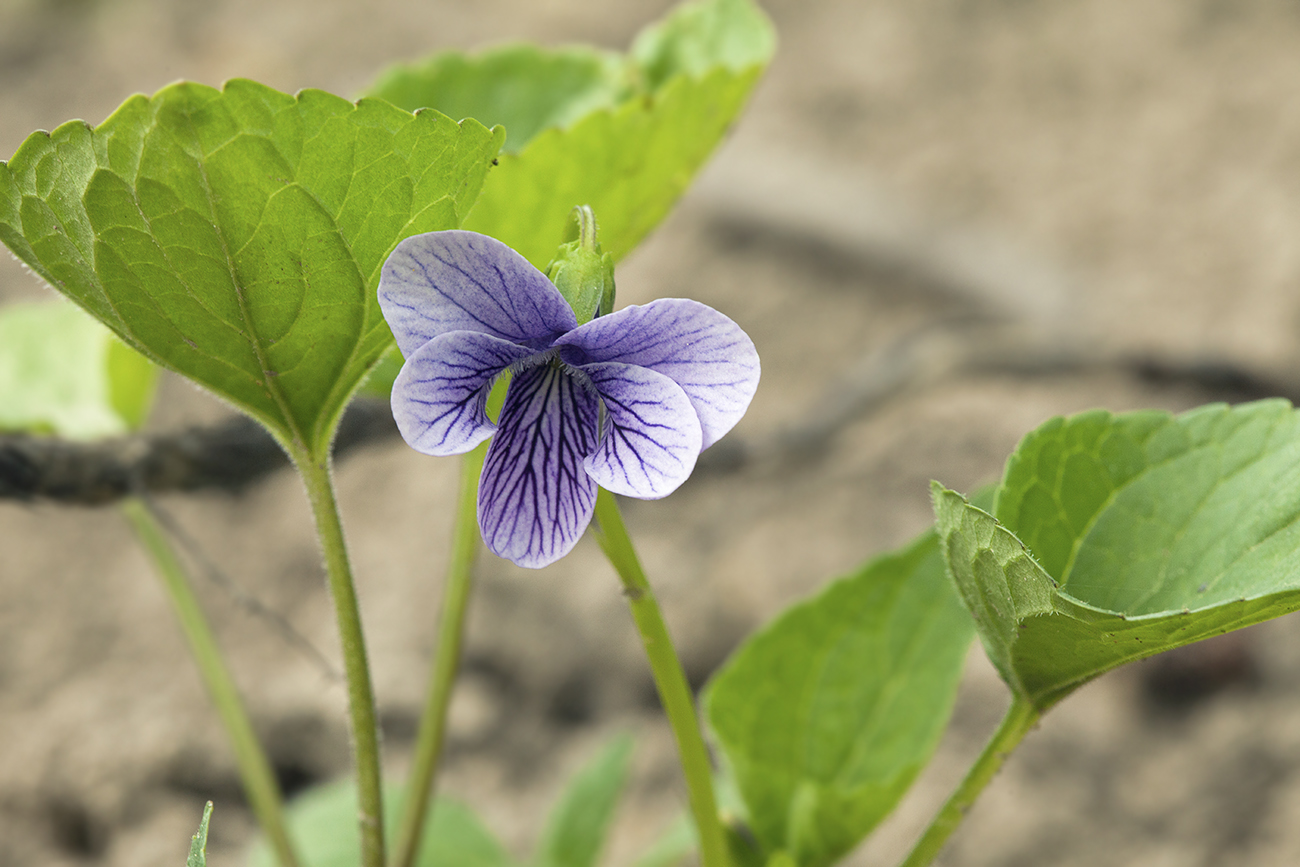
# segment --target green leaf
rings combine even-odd
[[[0,310],[0,430],[55,434],[70,439],[90,439],[122,435],[140,427],[148,413],[157,380],[157,368],[121,342],[112,333],[69,302],[13,304]]]
[[[286,809],[286,820],[305,867],[356,867],[360,846],[357,821],[357,801],[355,785],[352,781],[341,781],[314,789],[295,799]],[[439,797],[432,809],[415,863],[416,867],[509,867],[511,860],[499,843],[469,808],[453,800]],[[385,790],[385,838],[391,840],[395,833],[402,796],[400,787],[392,786]],[[260,839],[250,852],[249,867],[278,867],[269,847]]]
[[[607,108],[625,98],[631,86],[623,59],[616,54],[583,47],[570,47],[549,51],[530,44],[498,47],[476,55],[444,51],[416,64],[399,64],[384,72],[366,94],[385,99],[410,112],[430,106],[454,118],[472,117],[486,125],[504,125],[507,131],[504,150],[515,154],[542,129],[568,126],[592,111]]]
[[[541,268],[564,239],[571,208],[589,204],[599,220],[603,249],[621,260],[663,219],[739,113],[774,50],[775,41],[769,21],[750,0],[709,0],[680,7],[645,43],[659,46],[638,52],[659,64],[653,68],[637,67],[642,83],[629,100],[611,108],[593,112],[567,129],[550,128],[537,135],[517,154],[504,154],[465,223],[466,227],[501,239]],[[691,25],[709,25],[711,33],[731,32],[733,39],[696,38]]]
[[[615,739],[572,779],[550,816],[537,848],[535,863],[539,867],[593,867],[607,834],[619,796],[626,781],[628,765],[633,745],[632,737],[624,735]]]
[[[198,831],[193,835],[190,849],[186,862],[186,867],[206,867],[206,847],[210,821],[213,810],[213,803],[209,800],[205,805],[200,825]]]
[[[973,628],[946,575],[936,536],[931,530],[901,551],[871,560],[855,574],[832,584],[815,597],[792,608],[747,640],[715,677],[706,699],[708,719],[746,804],[754,833],[770,859],[783,852],[803,867],[831,864],[855,846],[895,805],[933,753],[950,714]]]
[[[1178,416],[1149,411],[1115,416],[1101,411],[1050,421],[1026,437],[1009,461],[995,507],[1001,523],[940,486],[935,487],[936,511],[946,559],[991,659],[1011,688],[1041,712],[1092,678],[1121,664],[1300,609],[1300,417],[1286,401],[1272,400],[1231,408],[1215,404]]]
[[[353,103],[320,91],[306,90],[292,97],[251,81],[233,80],[220,91],[193,83],[174,84],[150,98],[134,96],[96,129],[78,120],[28,138],[8,164],[0,164],[0,238],[35,271],[114,330],[123,340],[153,360],[198,381],[262,422],[290,449],[322,455],[347,398],[392,341],[374,295],[381,264],[399,240],[415,233],[457,227],[475,198],[504,134],[470,120],[458,125],[435,111],[412,115],[378,99]]]
[[[675,867],[696,849],[698,844],[693,823],[684,815],[679,815],[634,863],[634,867]]]
[[[704,78],[720,66],[738,73],[754,65],[766,65],[775,50],[775,34],[770,22],[754,4],[740,0],[705,0],[681,5],[663,21],[646,28],[634,41],[630,55],[639,72],[643,88],[650,93],[657,90],[679,75]]]
[[[515,46],[473,57],[444,53],[419,66],[401,67],[384,75],[370,92],[409,108],[427,104],[454,116],[472,116],[486,123],[505,123],[509,145],[465,222],[465,228],[497,237],[543,269],[564,239],[572,207],[589,204],[599,219],[602,247],[619,260],[662,220],[738,114],[776,47],[770,21],[751,0],[707,0],[682,5],[661,23],[640,34],[627,58],[573,48],[551,51]]]

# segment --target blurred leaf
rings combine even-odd
[[[439,53],[420,63],[397,65],[384,72],[368,92],[369,96],[383,98],[410,112],[430,106],[453,118],[471,117],[488,126],[504,125],[507,133],[504,149],[514,154],[544,128],[568,126],[588,113],[615,105],[630,89],[625,65],[619,55],[583,47],[548,50],[528,44],[500,47],[473,56],[451,51]]]
[[[456,227],[474,200],[503,136],[471,120],[459,125],[433,111],[414,116],[378,99],[351,102],[311,89],[292,97],[251,81],[233,80],[222,91],[190,83],[174,84],[150,98],[134,96],[96,129],[78,121],[30,136],[7,164],[0,163],[0,237],[25,263],[151,359],[191,377],[263,422],[287,446],[322,455],[348,396],[392,341],[374,297],[380,266],[398,241],[415,233]]]
[[[995,507],[1001,522],[936,485],[935,503],[945,556],[992,661],[1012,689],[1042,711],[1097,675],[1122,664],[1300,609],[1300,416],[1285,401],[1272,400],[1231,408],[1215,404],[1178,416],[1153,411],[1116,415],[1098,411],[1048,422],[1026,437],[1009,461]]]
[[[649,92],[659,90],[675,77],[683,75],[702,79],[720,67],[739,73],[754,65],[766,65],[775,50],[775,34],[770,22],[757,6],[745,0],[707,0],[681,5],[661,22],[649,26],[637,36],[630,51],[630,56],[639,71],[642,89]]]
[[[553,810],[538,845],[535,863],[539,867],[593,867],[605,839],[627,776],[628,763],[633,745],[632,737],[624,735],[615,739],[571,780]]]
[[[565,236],[572,207],[589,203],[598,218],[603,249],[622,259],[666,215],[736,117],[775,49],[775,35],[769,20],[751,0],[707,0],[682,5],[663,21],[639,35],[628,58],[571,48],[549,51],[528,47],[504,48],[475,57],[443,53],[420,65],[401,67],[384,75],[370,92],[409,108],[428,105],[455,116],[469,116],[507,126],[509,146],[466,220],[464,227],[497,237],[543,269]]]
[[[209,826],[214,804],[209,800],[205,806],[199,828],[192,840],[190,850],[186,862],[186,867],[206,867],[206,848]]]
[[[929,530],[904,550],[871,560],[855,574],[831,584],[818,595],[791,608],[746,641],[715,677],[706,699],[708,718],[748,810],[752,830],[773,864],[783,852],[803,867],[830,864],[845,854],[888,814],[932,755],[950,714],[973,627],[946,575],[935,534]]]
[[[395,346],[389,352],[382,356],[358,389],[358,394],[386,399],[390,397],[393,383],[404,363],[404,358]]]
[[[671,823],[659,837],[634,863],[634,867],[675,867],[696,849],[698,844],[693,824],[686,816],[681,815]]]
[[[133,350],[121,343],[110,331],[70,303],[59,301],[10,305],[0,309],[0,430],[55,434],[70,439],[90,439],[121,435],[140,428],[148,413],[157,380],[157,368]]]
[[[292,801],[286,810],[286,820],[305,867],[356,867],[360,846],[357,820],[358,809],[355,785],[350,781],[342,781],[311,790]],[[512,862],[503,848],[469,808],[450,799],[440,798],[434,804],[415,863],[417,867],[508,867]],[[392,786],[385,790],[385,837],[390,840],[395,833],[402,795],[400,787]],[[260,839],[250,852],[249,867],[277,867],[273,853]]]

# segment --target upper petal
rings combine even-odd
[[[698,416],[702,430],[702,448],[707,448],[732,428],[744,414],[756,390],[760,374],[759,356],[749,336],[731,319],[704,304],[688,299],[658,299],[644,306],[631,306],[588,322],[556,340],[554,345],[572,347],[564,357],[575,365],[611,361],[645,367],[669,377],[684,390]]]
[[[485,405],[494,378],[509,365],[528,356],[533,351],[505,340],[472,331],[456,331],[440,335],[425,343],[410,355],[393,383],[391,398],[393,414],[400,433],[409,445],[422,453],[442,456],[467,452],[491,435],[496,428],[486,416]]]
[[[545,276],[519,254],[496,239],[473,232],[456,230],[427,233],[410,237],[399,243],[382,268],[378,294],[379,304],[404,356],[409,357],[417,348],[440,334],[462,330],[475,331],[539,349],[577,324],[570,306]]]
[[[597,485],[583,467],[583,459],[597,447],[598,400],[595,394],[572,371],[552,362],[517,372],[509,386],[495,436],[488,449],[479,486],[478,513],[483,539],[491,551],[521,566],[537,569],[561,558],[571,550],[588,526],[594,509]]]
[[[644,367],[615,363],[595,363],[581,368],[591,379],[604,403],[606,415],[599,448],[583,462],[588,472],[599,485],[614,493],[645,499],[660,498],[672,492],[690,476],[701,450],[702,436],[701,425],[684,390],[667,376]]]

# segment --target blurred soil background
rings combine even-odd
[[[1281,0],[767,0],[781,47],[749,110],[680,208],[619,270],[620,303],[687,294],[721,309],[750,331],[764,360],[764,380],[750,414],[668,501],[626,504],[627,516],[694,680],[701,683],[749,629],[869,556],[902,544],[930,523],[929,479],[967,490],[994,479],[1020,436],[1049,416],[1092,408],[1182,408],[1300,390],[1300,6]],[[213,867],[239,866],[253,830],[226,745],[157,581],[117,510],[0,503],[0,865],[178,865],[206,798],[217,801],[210,851]],[[1300,624],[1290,617],[1191,651],[1126,668],[1089,685],[1050,714],[993,784],[940,861],[947,866],[1300,864]],[[98,123],[129,95],[185,78],[213,84],[241,75],[290,91],[308,86],[356,95],[387,62],[516,39],[622,47],[669,3],[496,0],[471,3],[317,0],[0,0],[0,157],[10,156],[29,132],[78,117]],[[442,789],[470,803],[521,857],[562,781],[617,730],[637,735],[634,774],[604,863],[628,864],[685,806],[671,745],[618,585],[588,539],[569,558],[539,573],[483,559]],[[337,468],[377,682],[390,774],[405,768],[426,679],[456,482],[456,461],[421,457],[392,439],[351,454]],[[160,502],[219,566],[337,660],[335,631],[303,494],[286,470],[242,493],[163,497]],[[294,791],[347,770],[344,694],[338,680],[210,582],[199,587],[283,781]],[[940,755],[889,822],[850,861],[860,865],[896,862],[1000,717],[1005,693],[977,648]],[[225,408],[172,378],[162,385],[155,429],[222,419]],[[10,259],[0,260],[0,301],[45,298],[47,291]]]

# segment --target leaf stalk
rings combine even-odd
[[[1009,755],[1040,719],[1041,713],[1026,698],[1016,695],[999,726],[968,773],[943,806],[900,867],[926,867],[932,863],[962,821],[977,798],[998,772]]]
[[[122,502],[122,510],[144,548],[151,558],[174,610],[206,688],[227,733],[250,807],[281,867],[299,867],[300,862],[287,830],[283,813],[282,794],[270,763],[257,737],[246,709],[184,568],[162,526],[146,503],[135,497]]]
[[[291,450],[291,456],[307,490],[324,559],[339,630],[346,678],[357,784],[361,846],[360,867],[384,867],[383,811],[378,722],[358,602],[330,469],[327,446],[322,457],[297,449]]]

